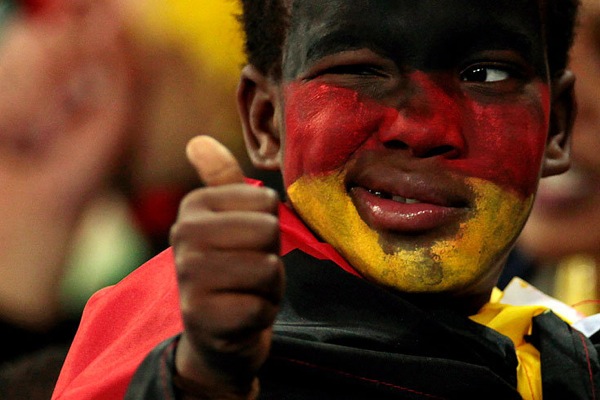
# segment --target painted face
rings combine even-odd
[[[533,0],[484,1],[480,0],[309,0],[295,2],[289,38],[284,59],[284,183],[292,206],[318,235],[338,249],[365,277],[382,285],[409,292],[472,292],[492,288],[506,253],[527,218],[537,184],[549,122],[549,93],[537,2]]]

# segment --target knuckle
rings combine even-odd
[[[246,317],[242,322],[242,326],[251,330],[261,330],[266,328],[272,324],[274,319],[274,314],[272,311],[273,307],[271,303],[262,297],[256,296],[252,296],[252,301],[248,301],[246,304]]]
[[[219,222],[215,213],[208,211],[199,211],[201,212],[191,213],[188,215],[182,215],[172,226],[170,232],[170,238],[172,245],[180,241],[190,240],[199,245],[201,245],[204,238],[208,237],[212,232],[212,228],[219,224]]]
[[[257,205],[257,209],[271,214],[275,214],[278,208],[279,201],[279,197],[277,193],[274,189],[266,187],[254,188],[257,189],[255,204]]]
[[[272,236],[273,235],[278,235],[279,233],[279,218],[276,216],[270,214],[266,214],[268,215],[265,215],[265,226]]]
[[[279,203],[279,195],[277,191],[271,188],[266,188],[265,193],[265,200],[267,205],[272,211],[276,211],[278,207]]]
[[[187,291],[181,291],[180,300],[180,310],[185,326],[193,326],[197,329],[202,326],[204,326],[204,320],[207,314],[202,310],[202,306],[205,302],[205,297],[202,292],[197,291]]]
[[[171,227],[169,233],[169,240],[170,244],[174,246],[184,239],[189,228],[186,225],[188,224],[182,220],[177,220]]]
[[[185,209],[189,209],[195,207],[199,204],[203,204],[206,200],[207,192],[207,188],[199,188],[201,189],[196,189],[192,191],[185,196],[183,198],[180,203],[180,212]]]
[[[260,242],[262,249],[269,250],[277,247],[280,232],[279,227],[279,220],[276,216],[269,214],[262,214],[260,224],[260,229],[256,229],[256,239]]]
[[[182,210],[202,210],[219,211],[220,206],[227,197],[230,196],[229,191],[232,189],[225,186],[211,187],[210,186],[196,189],[191,192],[183,198],[180,204],[180,214]]]
[[[178,227],[177,223],[176,223],[172,225],[169,231],[169,243],[172,245],[177,241],[178,237]]]
[[[200,269],[205,263],[206,258],[204,252],[198,251],[180,251],[175,253],[175,265],[176,263],[178,277],[183,278],[189,278],[192,273]]]
[[[277,217],[271,214],[263,213],[254,214],[254,218],[248,222],[252,225],[250,228],[266,236],[272,236],[279,231],[279,221]]]

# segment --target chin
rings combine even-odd
[[[294,208],[311,229],[332,246],[360,273],[372,282],[404,292],[421,293],[437,293],[457,291],[472,286],[490,271],[508,251],[522,227],[531,207],[532,197],[524,200],[503,190],[490,182],[478,179],[468,179],[476,195],[474,211],[458,224],[452,235],[428,235],[424,241],[413,238],[405,241],[387,242],[384,236],[362,219],[339,176],[332,174],[319,177],[312,176],[301,178],[288,187],[288,196]]]

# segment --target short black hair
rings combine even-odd
[[[263,73],[277,79],[281,78],[282,54],[290,19],[290,5],[292,0],[240,0],[242,5],[242,13],[240,17],[245,35],[245,50],[248,61]],[[573,42],[577,16],[580,0],[541,0],[542,17],[544,22],[545,37],[550,74],[553,76],[565,69],[569,59],[569,51]]]
[[[580,0],[543,0],[543,7],[544,13],[543,17],[545,29],[544,33],[546,42],[547,53],[549,69],[551,75],[555,75],[561,72],[566,68],[569,61],[569,52],[574,40],[577,23],[577,17],[580,6]]]
[[[242,14],[240,18],[245,36],[245,51],[248,62],[264,74],[277,78],[281,76],[283,49],[287,34],[290,15],[288,7],[285,2],[289,0],[240,0],[242,4]]]

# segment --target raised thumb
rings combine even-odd
[[[244,177],[243,172],[238,162],[231,152],[222,144],[211,136],[198,136],[191,139],[186,146],[186,154],[189,161],[194,167],[203,183],[208,186],[216,186],[235,183],[244,183]]]

